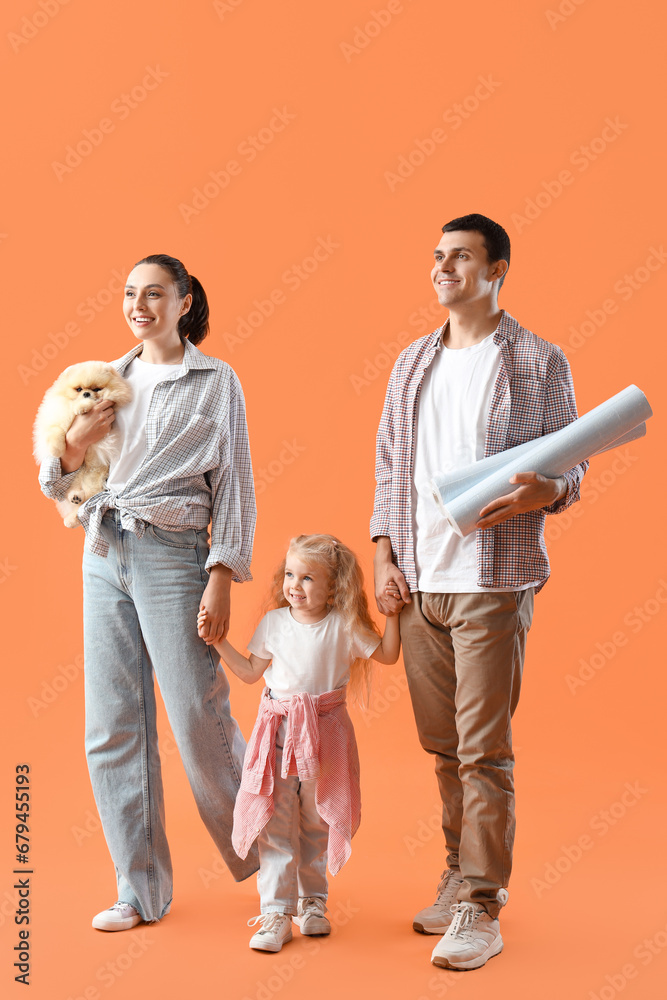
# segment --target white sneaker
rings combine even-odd
[[[330,934],[331,930],[330,922],[325,915],[326,909],[325,901],[318,897],[305,897],[299,899],[297,913],[295,921],[300,927],[301,934],[311,936],[321,936]]]
[[[247,922],[250,927],[260,923],[261,929],[254,933],[249,943],[249,948],[271,952],[279,952],[284,944],[292,940],[291,915],[275,912],[258,915]]]
[[[92,921],[93,928],[108,931],[117,931],[126,930],[131,928],[142,922],[142,918],[135,908],[129,904],[119,901],[111,907],[95,915]]]
[[[499,929],[498,918],[492,918],[480,905],[462,901],[452,908],[453,919],[447,931],[433,950],[431,960],[434,965],[459,970],[474,969],[483,966],[488,959],[500,953],[503,948],[503,941]]]
[[[444,934],[452,921],[451,907],[458,902],[458,895],[464,879],[459,871],[446,869],[443,874],[437,890],[437,895],[434,904],[419,911],[413,919],[413,929],[421,933],[428,934]]]

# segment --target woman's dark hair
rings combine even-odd
[[[175,286],[178,297],[182,299],[188,294],[192,294],[192,303],[189,311],[180,318],[178,325],[178,330],[181,340],[188,339],[190,343],[196,346],[209,334],[209,308],[207,298],[201,283],[194,276],[189,274],[181,261],[166,254],[152,254],[135,263],[135,267],[141,264],[155,264],[168,271]]]

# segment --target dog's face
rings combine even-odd
[[[110,400],[121,406],[130,400],[130,388],[111,365],[101,362],[86,362],[71,366],[62,373],[52,387],[52,391],[68,401],[79,412],[84,412],[89,409],[99,400]]]

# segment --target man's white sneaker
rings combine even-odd
[[[301,934],[311,936],[331,934],[331,923],[325,915],[326,907],[324,900],[318,897],[305,897],[298,900],[297,915],[295,921],[300,927]]]
[[[291,916],[276,912],[272,912],[257,916],[248,921],[248,926],[252,927],[260,922],[261,928],[252,935],[249,944],[249,948],[271,952],[279,952],[284,944],[292,940]]]
[[[108,931],[118,931],[130,929],[142,921],[142,918],[134,907],[124,902],[118,901],[111,907],[95,915],[92,921],[93,928]]]
[[[419,911],[413,919],[413,929],[421,933],[428,934],[444,934],[452,921],[451,907],[458,902],[458,894],[463,882],[460,871],[445,869],[438,887],[434,904]]]
[[[433,965],[460,970],[474,969],[483,966],[488,959],[500,953],[503,948],[503,943],[497,918],[492,918],[480,905],[462,901],[452,908],[454,918],[447,931],[433,951],[431,958]]]

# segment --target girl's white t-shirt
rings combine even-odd
[[[107,484],[108,488],[116,493],[120,492],[140,466],[146,454],[146,422],[153,389],[160,382],[176,373],[181,374],[184,365],[150,364],[135,356],[125,371],[125,377],[132,389],[133,397],[130,403],[117,410],[113,429],[120,436],[120,452],[116,461],[111,464]]]
[[[454,350],[442,346],[426,372],[422,383],[416,422],[412,498],[415,557],[419,591],[435,593],[476,593],[508,588],[480,587],[477,582],[476,531],[461,539],[450,526],[434,501],[430,481],[435,473],[452,471],[470,464],[484,457],[486,432],[490,403],[500,363],[500,353],[492,334],[473,346]]]
[[[262,619],[247,647],[250,652],[261,658],[273,660],[264,674],[264,680],[274,697],[281,698],[305,692],[315,696],[337,689],[348,683],[350,665],[356,658],[369,658],[381,642],[380,637],[372,633],[352,633],[346,629],[342,617],[333,610],[321,621],[310,624],[300,623],[293,618],[289,606],[269,611]]]

